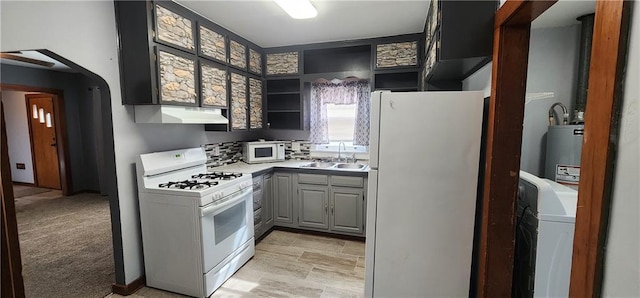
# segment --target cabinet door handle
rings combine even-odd
[[[327,209],[327,204],[325,204],[325,212],[326,214],[328,210]]]
[[[334,214],[334,206],[331,206],[331,213]]]

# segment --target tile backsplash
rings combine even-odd
[[[290,159],[297,160],[307,160],[311,159],[310,156],[311,141],[284,141],[285,145],[285,159],[290,160]]]
[[[201,145],[205,150],[207,157],[207,169],[211,170],[217,167],[238,162],[243,160],[243,154],[242,150],[243,146],[243,142],[226,142],[222,143],[214,143]],[[285,145],[285,160],[310,160],[310,153],[311,143],[308,141],[282,141]]]
[[[209,169],[233,163],[240,161],[242,161],[242,142],[225,142],[223,143],[216,143],[201,145],[205,150],[207,157],[207,169]]]

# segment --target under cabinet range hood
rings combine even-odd
[[[222,115],[221,109],[212,108],[192,107],[157,105],[135,105],[135,123],[186,124],[229,124],[229,120]]]

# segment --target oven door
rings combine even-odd
[[[228,197],[205,206],[201,208],[202,239],[203,267],[204,273],[208,272],[242,245],[254,236],[253,207],[253,203],[252,188],[250,187],[233,194]]]

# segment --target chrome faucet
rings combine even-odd
[[[338,160],[338,161],[342,161],[341,153],[341,149],[340,145],[342,145],[342,149],[343,147],[346,152],[346,144],[344,142],[340,142],[338,146],[339,151]]]

